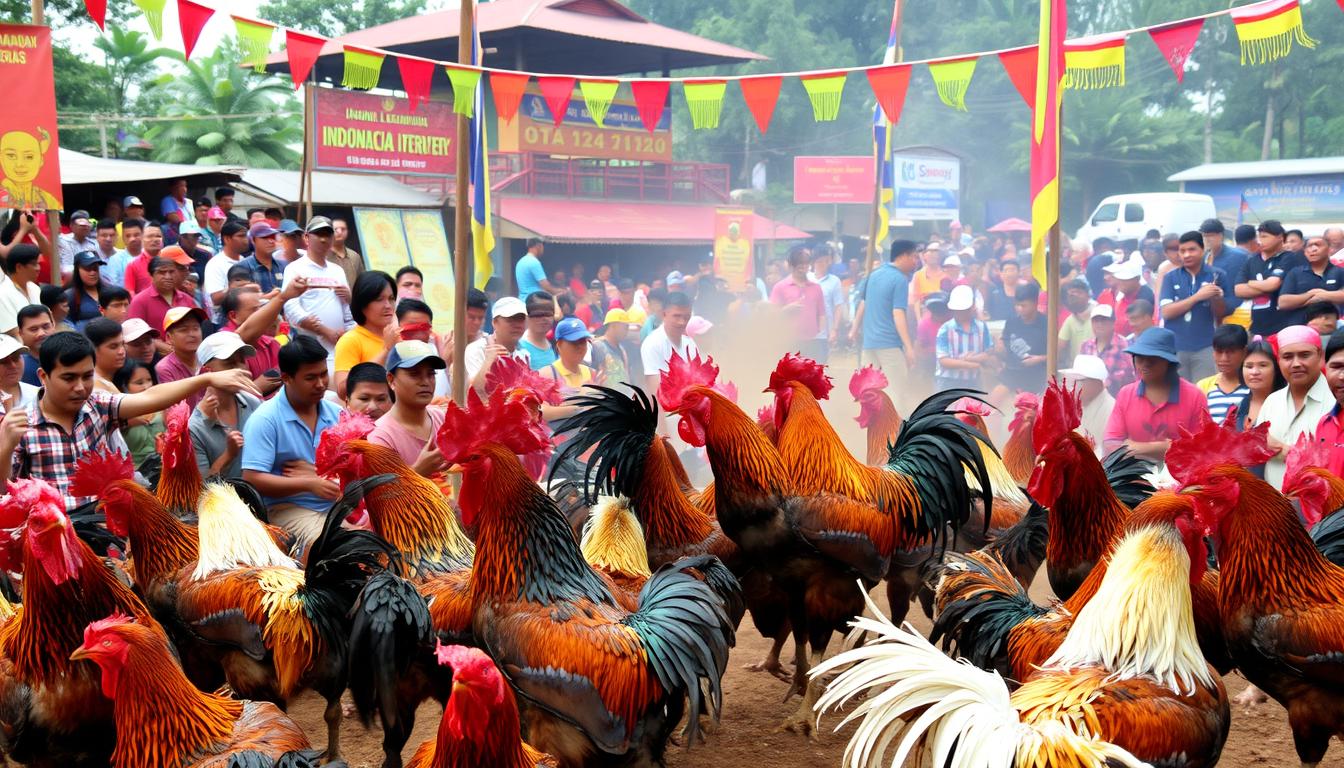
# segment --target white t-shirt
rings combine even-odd
[[[474,380],[485,361],[485,346],[493,341],[493,335],[486,335],[466,345],[464,353],[464,362],[468,383]],[[530,364],[530,354],[519,345],[510,356]]]
[[[0,275],[0,332],[7,333],[18,327],[17,314],[25,307],[34,304],[40,304],[40,286],[34,282],[28,285],[26,294],[6,275]]]
[[[692,338],[687,334],[683,334],[679,345],[674,345],[667,335],[664,326],[660,326],[651,332],[641,345],[641,356],[645,375],[666,373],[674,350],[684,358],[698,353],[698,349]]]
[[[307,277],[309,285],[308,290],[297,298],[286,302],[283,310],[286,319],[296,332],[307,333],[300,328],[300,322],[312,315],[328,329],[347,331],[354,326],[348,303],[336,295],[334,288],[338,286],[348,286],[344,270],[330,261],[322,267],[309,258],[304,257],[287,265],[284,271],[283,286],[288,286],[290,282],[300,276]],[[323,338],[314,336],[328,352],[329,360],[334,360],[334,345]]]
[[[222,251],[208,259],[205,269],[202,284],[202,288],[208,297],[216,292],[226,290],[228,286],[227,274],[230,268],[238,263],[243,259],[231,259],[226,253]]]

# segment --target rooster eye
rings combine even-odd
[[[111,643],[109,642],[111,641],[106,639],[102,641],[102,645],[105,647],[110,647]]]

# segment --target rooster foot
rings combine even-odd
[[[777,733],[792,733],[802,735],[813,741],[817,741],[817,735],[814,730],[814,716],[810,709],[800,709],[782,723],[776,730]]]
[[[766,659],[753,664],[744,664],[743,668],[749,671],[756,672],[765,672],[784,682],[792,682],[792,674],[783,667],[778,658]]]
[[[1234,704],[1243,708],[1249,710],[1256,706],[1267,702],[1269,698],[1266,694],[1253,684],[1249,684],[1246,688],[1232,700]]]

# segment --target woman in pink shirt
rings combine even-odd
[[[1122,388],[1116,397],[1116,403],[1105,429],[1104,448],[1107,453],[1124,446],[1138,456],[1159,463],[1163,461],[1172,439],[1179,436],[1181,427],[1196,432],[1206,411],[1206,400],[1201,389],[1178,376],[1179,361],[1175,346],[1175,336],[1169,329],[1153,327],[1143,332],[1125,351],[1132,356],[1138,380]]]

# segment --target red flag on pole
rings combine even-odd
[[[1039,284],[1048,287],[1046,268],[1046,239],[1051,228],[1058,223],[1060,203],[1060,126],[1062,86],[1065,70],[1064,44],[1067,18],[1064,0],[1042,0],[1030,154],[1030,179],[1032,203],[1032,272]]]

